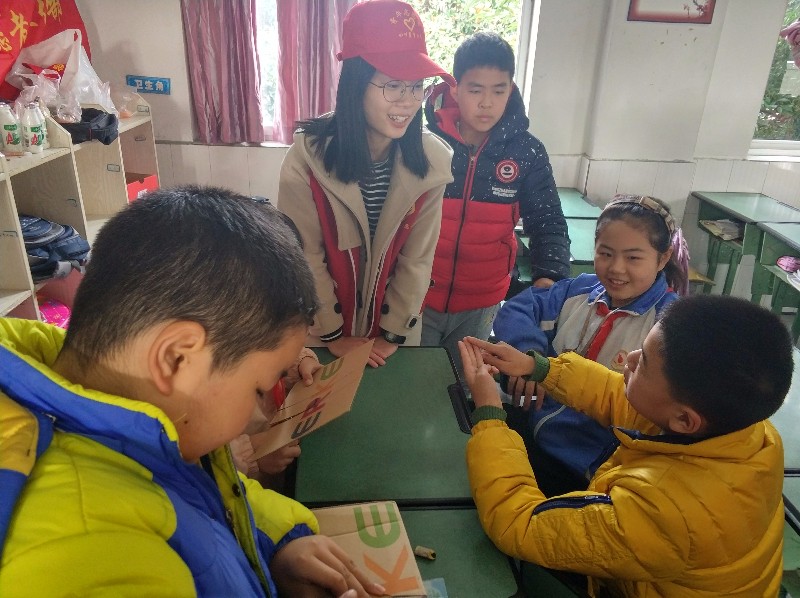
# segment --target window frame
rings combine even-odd
[[[800,158],[800,140],[777,140],[763,139],[752,137],[747,154],[747,158],[760,158],[769,159],[776,156],[790,158]],[[763,103],[763,94],[762,96],[762,102],[759,106],[759,114]],[[787,15],[790,10],[787,4]]]

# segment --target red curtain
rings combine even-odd
[[[273,139],[291,145],[295,122],[329,112],[334,108],[340,65],[335,56],[341,47],[341,36],[342,22],[349,8],[356,4],[356,0],[278,0],[277,5],[277,16],[279,36],[278,98],[275,117]]]
[[[16,60],[21,48],[36,44],[66,29],[79,29],[82,34],[83,44],[90,59],[91,54],[84,24],[74,0],[0,0],[0,81],[0,98],[11,100],[16,98],[20,90],[5,82],[5,78]]]
[[[224,143],[261,142],[265,140],[259,87],[260,79],[256,51],[256,15],[255,0],[182,0],[181,4],[198,140],[204,143]]]

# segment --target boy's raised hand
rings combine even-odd
[[[502,406],[493,375],[498,372],[496,368],[486,364],[483,359],[480,349],[472,344],[460,340],[458,344],[463,366],[464,376],[472,394],[472,399],[477,407],[488,405]]]
[[[495,367],[500,372],[510,376],[524,376],[533,372],[535,365],[534,359],[528,355],[503,342],[494,344],[474,337],[465,337],[464,342],[479,349],[481,353],[483,362]]]
[[[289,542],[274,555],[269,567],[280,594],[295,597],[320,597],[349,595],[355,598],[368,598],[372,596],[383,596],[387,593],[382,586],[371,582],[346,553],[328,537],[319,535],[301,537]]]

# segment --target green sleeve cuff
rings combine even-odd
[[[500,407],[489,405],[476,408],[471,415],[472,426],[483,420],[498,419],[502,421],[506,421],[507,415],[504,409]]]
[[[550,368],[550,362],[548,358],[533,350],[529,350],[526,354],[532,357],[535,363],[533,371],[524,377],[528,380],[539,382],[543,381],[546,377]]]

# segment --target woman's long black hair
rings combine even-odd
[[[363,105],[364,95],[376,69],[360,57],[355,57],[344,60],[337,90],[336,107],[333,114],[296,122],[296,128],[310,137],[312,145],[322,160],[327,172],[333,172],[338,179],[346,183],[356,182],[368,176],[372,162],[367,141],[367,123]],[[430,168],[430,164],[424,152],[422,141],[422,109],[416,113],[402,138],[395,142],[399,145],[404,165],[419,178],[425,178]]]

